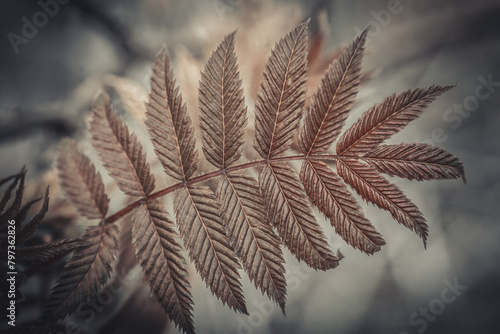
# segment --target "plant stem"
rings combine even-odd
[[[314,155],[310,156],[300,155],[293,155],[284,157],[272,158],[268,160],[258,160],[223,169],[215,171],[195,177],[160,190],[132,203],[114,214],[105,219],[105,222],[110,224],[116,221],[147,201],[162,197],[172,192],[185,186],[208,180],[212,178],[217,177],[225,173],[229,173],[266,164],[270,162],[282,162],[307,159],[312,160],[337,160],[338,156],[336,155]]]

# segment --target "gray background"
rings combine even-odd
[[[435,102],[423,116],[393,138],[390,142],[433,142],[459,156],[465,166],[468,184],[464,185],[459,180],[436,182],[412,182],[393,179],[422,210],[430,226],[429,246],[426,252],[416,236],[393,221],[389,214],[364,204],[367,215],[385,237],[387,245],[375,256],[367,256],[351,248],[336,236],[323,218],[319,219],[334,248],[340,248],[346,257],[339,268],[329,272],[308,272],[286,251],[289,288],[286,319],[275,306],[270,309],[259,307],[265,300],[246,278],[243,283],[251,317],[236,315],[212,296],[197,275],[193,275],[195,325],[199,333],[341,333],[497,333],[500,306],[500,259],[498,209],[500,186],[498,177],[500,136],[499,87],[464,116],[448,111],[453,105],[471,102],[482,77],[500,81],[500,1],[400,1],[401,11],[379,22],[381,11],[387,11],[389,1],[283,1],[269,2],[249,0],[221,1],[227,10],[223,14],[216,9],[217,2],[184,0],[106,1],[74,0],[59,8],[59,12],[15,53],[7,36],[10,31],[20,35],[24,16],[30,20],[41,8],[35,1],[4,1],[0,14],[0,177],[12,174],[26,164],[32,181],[51,168],[60,139],[66,135],[85,139],[86,117],[92,98],[100,88],[115,92],[102,82],[108,73],[130,78],[147,88],[147,78],[154,54],[165,42],[177,65],[188,52],[193,56],[191,64],[202,64],[223,36],[237,28],[240,35],[255,22],[276,22],[276,28],[265,34],[271,44],[304,18],[313,17],[312,30],[317,26],[316,13],[321,10],[327,13],[329,25],[327,48],[331,50],[350,42],[370,21],[374,22],[363,66],[372,75],[362,88],[349,122],[353,122],[365,110],[388,94],[420,86],[461,84]],[[409,316],[421,307],[437,306],[447,283],[456,280],[467,288],[424,326],[409,324]],[[184,94],[195,100],[198,69],[190,72],[194,89],[182,87]],[[119,106],[117,110],[127,117],[125,108]]]

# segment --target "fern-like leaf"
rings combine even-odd
[[[29,211],[33,205],[39,202],[42,198],[37,198],[26,203],[21,207],[14,218],[15,221],[18,222],[23,222],[26,218],[28,214]],[[20,225],[19,228],[21,227]]]
[[[104,190],[104,185],[101,177],[88,157],[85,155],[74,141],[69,140],[64,143],[57,159],[57,164],[58,174],[62,189],[81,215],[89,219],[98,219],[103,220],[107,214],[109,199]]]
[[[257,182],[250,177],[241,175],[228,175],[224,174],[219,181],[217,192],[220,204],[220,213],[229,238],[229,242],[243,262],[243,267],[257,288],[279,304],[284,313],[286,297],[286,283],[284,275],[283,258],[277,238],[270,225],[266,225],[266,217]],[[208,161],[218,168],[223,169],[228,167],[240,158],[244,139],[244,133],[247,121],[246,114],[234,48],[234,32],[226,37],[209,59],[202,73],[199,90],[200,120],[203,143],[203,150]]]
[[[141,145],[134,134],[130,133],[128,128],[112,109],[107,94],[101,92],[94,102],[93,107],[92,118],[89,129],[93,145],[99,153],[100,157],[111,176],[116,180],[119,187],[123,192],[131,196],[136,196],[143,197],[151,193],[155,185],[155,178],[150,172],[149,164],[146,162],[146,158]]]
[[[152,290],[165,311],[185,333],[194,333],[194,327],[192,319],[191,308],[192,301],[188,283],[185,276],[187,273],[182,266],[183,260],[179,253],[180,249],[175,240],[176,233],[172,228],[166,214],[157,202],[147,202],[136,209],[132,233],[137,255],[145,276]],[[143,197],[151,193],[154,189],[154,177],[151,173],[140,143],[134,135],[129,133],[127,126],[112,112],[107,99],[99,98],[94,109],[94,118],[91,125],[91,132],[93,131],[93,141],[110,173],[116,180],[122,191],[129,195]],[[122,166],[110,166],[111,161],[115,161]],[[104,131],[105,136],[97,136],[98,131]],[[97,121],[108,120],[102,125],[97,125]],[[153,252],[159,258],[152,258],[149,252]]]
[[[165,312],[184,333],[194,333],[194,327],[192,317],[192,299],[187,278],[188,274],[184,266],[185,261],[181,254],[181,248],[176,239],[177,234],[173,228],[174,224],[169,220],[166,212],[162,209],[162,205],[157,201],[148,201],[135,210],[133,218],[132,241],[136,249],[137,257],[142,267],[145,278]]]
[[[380,234],[366,218],[356,200],[347,189],[342,181],[325,163],[318,161],[305,160],[302,165],[300,177],[304,185],[305,190],[314,205],[315,205],[329,218],[337,233],[348,243],[354,247],[368,254],[372,254],[380,250],[380,247],[386,243]]]
[[[328,58],[333,62],[325,73],[308,107],[303,127],[299,126],[305,104],[308,55],[306,20],[277,42],[265,65],[255,103],[255,136],[253,145],[262,160],[234,164],[241,158],[247,122],[246,109],[235,49],[235,32],[229,34],[211,55],[201,74],[199,96],[202,148],[207,160],[217,168],[210,173],[194,176],[199,164],[193,125],[181,95],[165,48],[155,58],[145,122],[159,161],[174,183],[154,193],[155,181],[142,146],[126,125],[113,111],[106,94],[100,94],[94,102],[90,129],[91,139],[109,173],[124,193],[134,197],[126,207],[107,218],[108,200],[101,178],[90,161],[73,142],[68,143],[58,159],[59,173],[63,188],[81,214],[88,218],[102,220],[100,225],[89,228],[65,268],[46,305],[44,316],[46,320],[59,320],[75,310],[78,305],[94,297],[107,282],[117,262],[117,277],[122,277],[138,262],[153,293],[167,314],[183,333],[194,333],[192,297],[176,230],[159,198],[175,191],[174,207],[176,220],[184,246],[202,279],[222,303],[239,312],[247,313],[239,272],[241,265],[257,288],[284,309],[286,300],[285,268],[281,244],[285,245],[297,259],[317,270],[336,268],[343,256],[331,251],[323,231],[313,215],[310,201],[330,220],[336,231],[348,244],[370,255],[378,251],[386,242],[366,218],[352,193],[347,190],[346,182],[366,200],[390,212],[397,221],[417,233],[426,245],[428,228],[422,214],[397,186],[385,179],[381,173],[419,180],[465,178],[463,167],[458,159],[444,150],[424,144],[380,145],[418,117],[433,100],[452,87],[432,86],[392,95],[370,109],[339,138],[336,148],[338,155],[324,154],[337,139],[352,107],[362,79],[361,68],[367,29],[337,56]],[[16,240],[24,241],[31,236],[47,211],[49,199],[47,191],[41,210],[28,224],[21,224],[37,199],[22,206],[25,169],[19,174],[0,180],[0,185],[11,182],[0,201],[0,236],[6,235],[7,217],[16,217]],[[75,246],[66,241],[19,249],[20,261],[32,262],[49,259],[69,251]],[[131,214],[133,223],[128,225],[121,242],[116,221]],[[302,154],[279,156],[290,148],[296,131],[299,137],[298,146]],[[322,42],[319,36],[312,45],[310,59],[316,63]],[[236,172],[262,166],[258,184],[253,177]],[[209,187],[197,184],[218,178],[217,197]],[[300,177],[288,163],[289,161],[303,161]],[[324,162],[336,160],[336,172]],[[116,262],[119,244],[125,245]],[[326,67],[322,61],[315,69]]]
[[[326,270],[337,267],[342,256],[340,253],[336,257],[331,251],[322,230],[316,221],[307,200],[307,196],[301,183],[294,170],[285,164],[272,163],[265,166],[260,175],[260,190],[263,195],[268,206],[268,213],[272,218],[280,236],[282,241],[297,259],[305,262],[311,267],[315,269]]]
[[[299,145],[302,153],[307,155],[324,152],[328,150],[339,134],[352,107],[358,91],[361,79],[361,65],[363,57],[364,47],[368,28],[349,46],[342,53],[330,66],[323,78],[314,96],[304,119],[304,125],[299,133]]]
[[[247,314],[247,312],[238,271],[241,267],[234,252],[230,246],[220,217],[217,199],[209,188],[200,186],[186,186],[177,191],[174,204],[178,226],[186,248],[189,253],[190,258],[195,264],[196,269],[215,295],[225,304],[237,311]]]
[[[436,98],[454,86],[432,86],[428,88],[421,88],[413,90],[408,90],[402,93],[393,95],[384,99],[381,103],[374,106],[362,115],[361,118],[346,131],[337,144],[337,153],[340,155],[362,155],[373,150],[378,145],[402,129],[411,121],[419,117],[428,105]]]
[[[223,169],[232,164],[240,158],[244,139],[244,131],[247,123],[246,112],[238,69],[237,59],[234,50],[234,43],[235,31],[226,37],[209,59],[201,76],[199,91],[200,121],[203,145],[203,151],[208,161],[217,168]]]
[[[307,69],[307,34],[308,20],[298,26],[278,42],[274,48],[266,64],[257,97],[255,109],[255,127],[256,133],[254,147],[262,158],[269,159],[287,150],[290,146],[300,121],[305,100]]]
[[[198,159],[198,155],[195,146],[194,128],[187,112],[186,106],[182,101],[182,97],[176,84],[175,80],[166,49],[162,49],[157,56],[154,63],[153,74],[151,78],[151,90],[149,103],[146,104],[147,110],[147,117],[145,123],[147,125],[156,153],[166,172],[170,176],[178,180],[185,180],[192,176],[197,169]]]
[[[364,163],[354,159],[339,159],[337,163],[338,174],[357,192],[366,200],[385,210],[389,211],[396,220],[403,225],[413,231],[422,238],[425,247],[427,241],[428,231],[428,227],[425,219],[415,204],[411,202],[397,186],[389,182],[377,171]]]
[[[16,240],[17,244],[21,244],[30,238],[36,230],[41,223],[45,215],[48,211],[49,207],[49,187],[47,187],[42,206],[37,214],[27,223],[20,229],[16,236]]]
[[[0,181],[0,186],[1,186],[5,183],[11,180],[13,180],[13,181],[7,188],[3,195],[1,200],[0,201],[0,212],[4,218],[5,214],[6,213],[2,213],[5,208],[10,199],[12,193],[16,188],[18,185],[20,180],[23,184],[24,182],[24,178],[26,173],[26,169],[23,167],[23,169],[18,173],[2,179]]]
[[[410,144],[403,143],[398,145],[383,145],[365,155],[364,159],[379,171],[386,174],[419,181],[426,180],[456,179],[461,178],[466,181],[463,165],[457,157],[442,149],[431,145],[418,143]]]
[[[64,255],[70,252],[83,243],[78,239],[65,239],[58,241],[44,244],[40,245],[21,248],[17,250],[16,258],[17,262],[25,264],[35,264],[47,262],[59,256]]]
[[[58,320],[75,311],[79,305],[96,296],[100,290],[106,283],[110,276],[118,253],[119,239],[119,224],[110,225],[105,223],[105,225],[93,226],[88,227],[86,232],[81,239],[83,244],[76,249],[72,257],[66,264],[62,274],[52,291],[48,301],[46,302],[44,312],[42,316],[45,319]]]
[[[0,180],[0,187],[4,185],[6,183],[12,180],[18,180],[20,176],[26,172],[25,167],[23,167],[23,169],[19,172],[15,174],[11,175],[8,176],[1,179]],[[13,188],[9,191],[11,192],[5,192],[2,197],[1,203],[7,202],[8,200],[8,197],[14,188]],[[7,197],[7,199],[4,200],[4,197]],[[1,206],[0,209],[3,209]]]
[[[21,207],[24,191],[24,186],[26,171],[27,170],[23,167],[21,171],[18,175],[14,177],[14,182],[11,183],[8,188],[0,202],[0,213],[4,208],[5,210],[0,216],[0,222],[2,229],[5,228],[8,219],[12,219],[19,211]],[[9,202],[11,194],[15,189],[15,194],[12,202],[9,207],[5,209],[6,206]],[[16,221],[16,224],[20,224],[22,221]],[[20,226],[16,225],[16,230]]]
[[[242,260],[244,269],[248,274],[251,281],[279,305],[284,313],[286,298],[286,284],[283,254],[279,246],[279,239],[268,222],[263,201],[260,195],[258,184],[252,177],[239,174],[223,175],[219,182],[217,193],[221,205],[220,209],[231,245]]]

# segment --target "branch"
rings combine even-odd
[[[260,160],[242,164],[224,169],[219,170],[188,179],[185,183],[181,182],[166,188],[160,190],[132,203],[123,209],[108,217],[105,221],[106,223],[111,224],[127,214],[145,202],[162,197],[187,185],[190,185],[204,181],[217,177],[225,173],[229,173],[258,166],[267,164],[269,162],[277,162],[301,160],[306,159],[306,155],[293,155],[295,156],[290,156],[267,159]],[[309,160],[331,160],[336,161],[338,157],[337,155],[324,154],[326,155],[313,155],[308,157]]]

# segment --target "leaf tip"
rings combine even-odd
[[[369,24],[365,29],[359,36],[358,39],[362,40],[362,43],[365,43],[367,36],[368,33],[371,28],[371,24]]]
[[[96,93],[93,100],[93,106],[102,105],[100,104],[105,104],[109,103],[109,96],[104,90],[100,89],[96,92]]]
[[[336,253],[336,256],[338,260],[337,261],[337,262],[341,261],[345,257],[342,252],[338,249]]]
[[[225,37],[227,38],[231,38],[229,39],[234,40],[236,34],[238,30],[239,29],[236,29],[230,33]]]
[[[465,173],[465,169],[462,163],[460,162],[459,161],[458,167],[458,171],[462,180],[464,184],[467,184],[467,181]]]
[[[458,86],[458,84],[455,84],[453,85],[442,86],[438,85],[433,85],[429,87],[429,91],[434,91],[430,94],[434,93],[435,95],[437,92],[437,96],[438,96]]]

